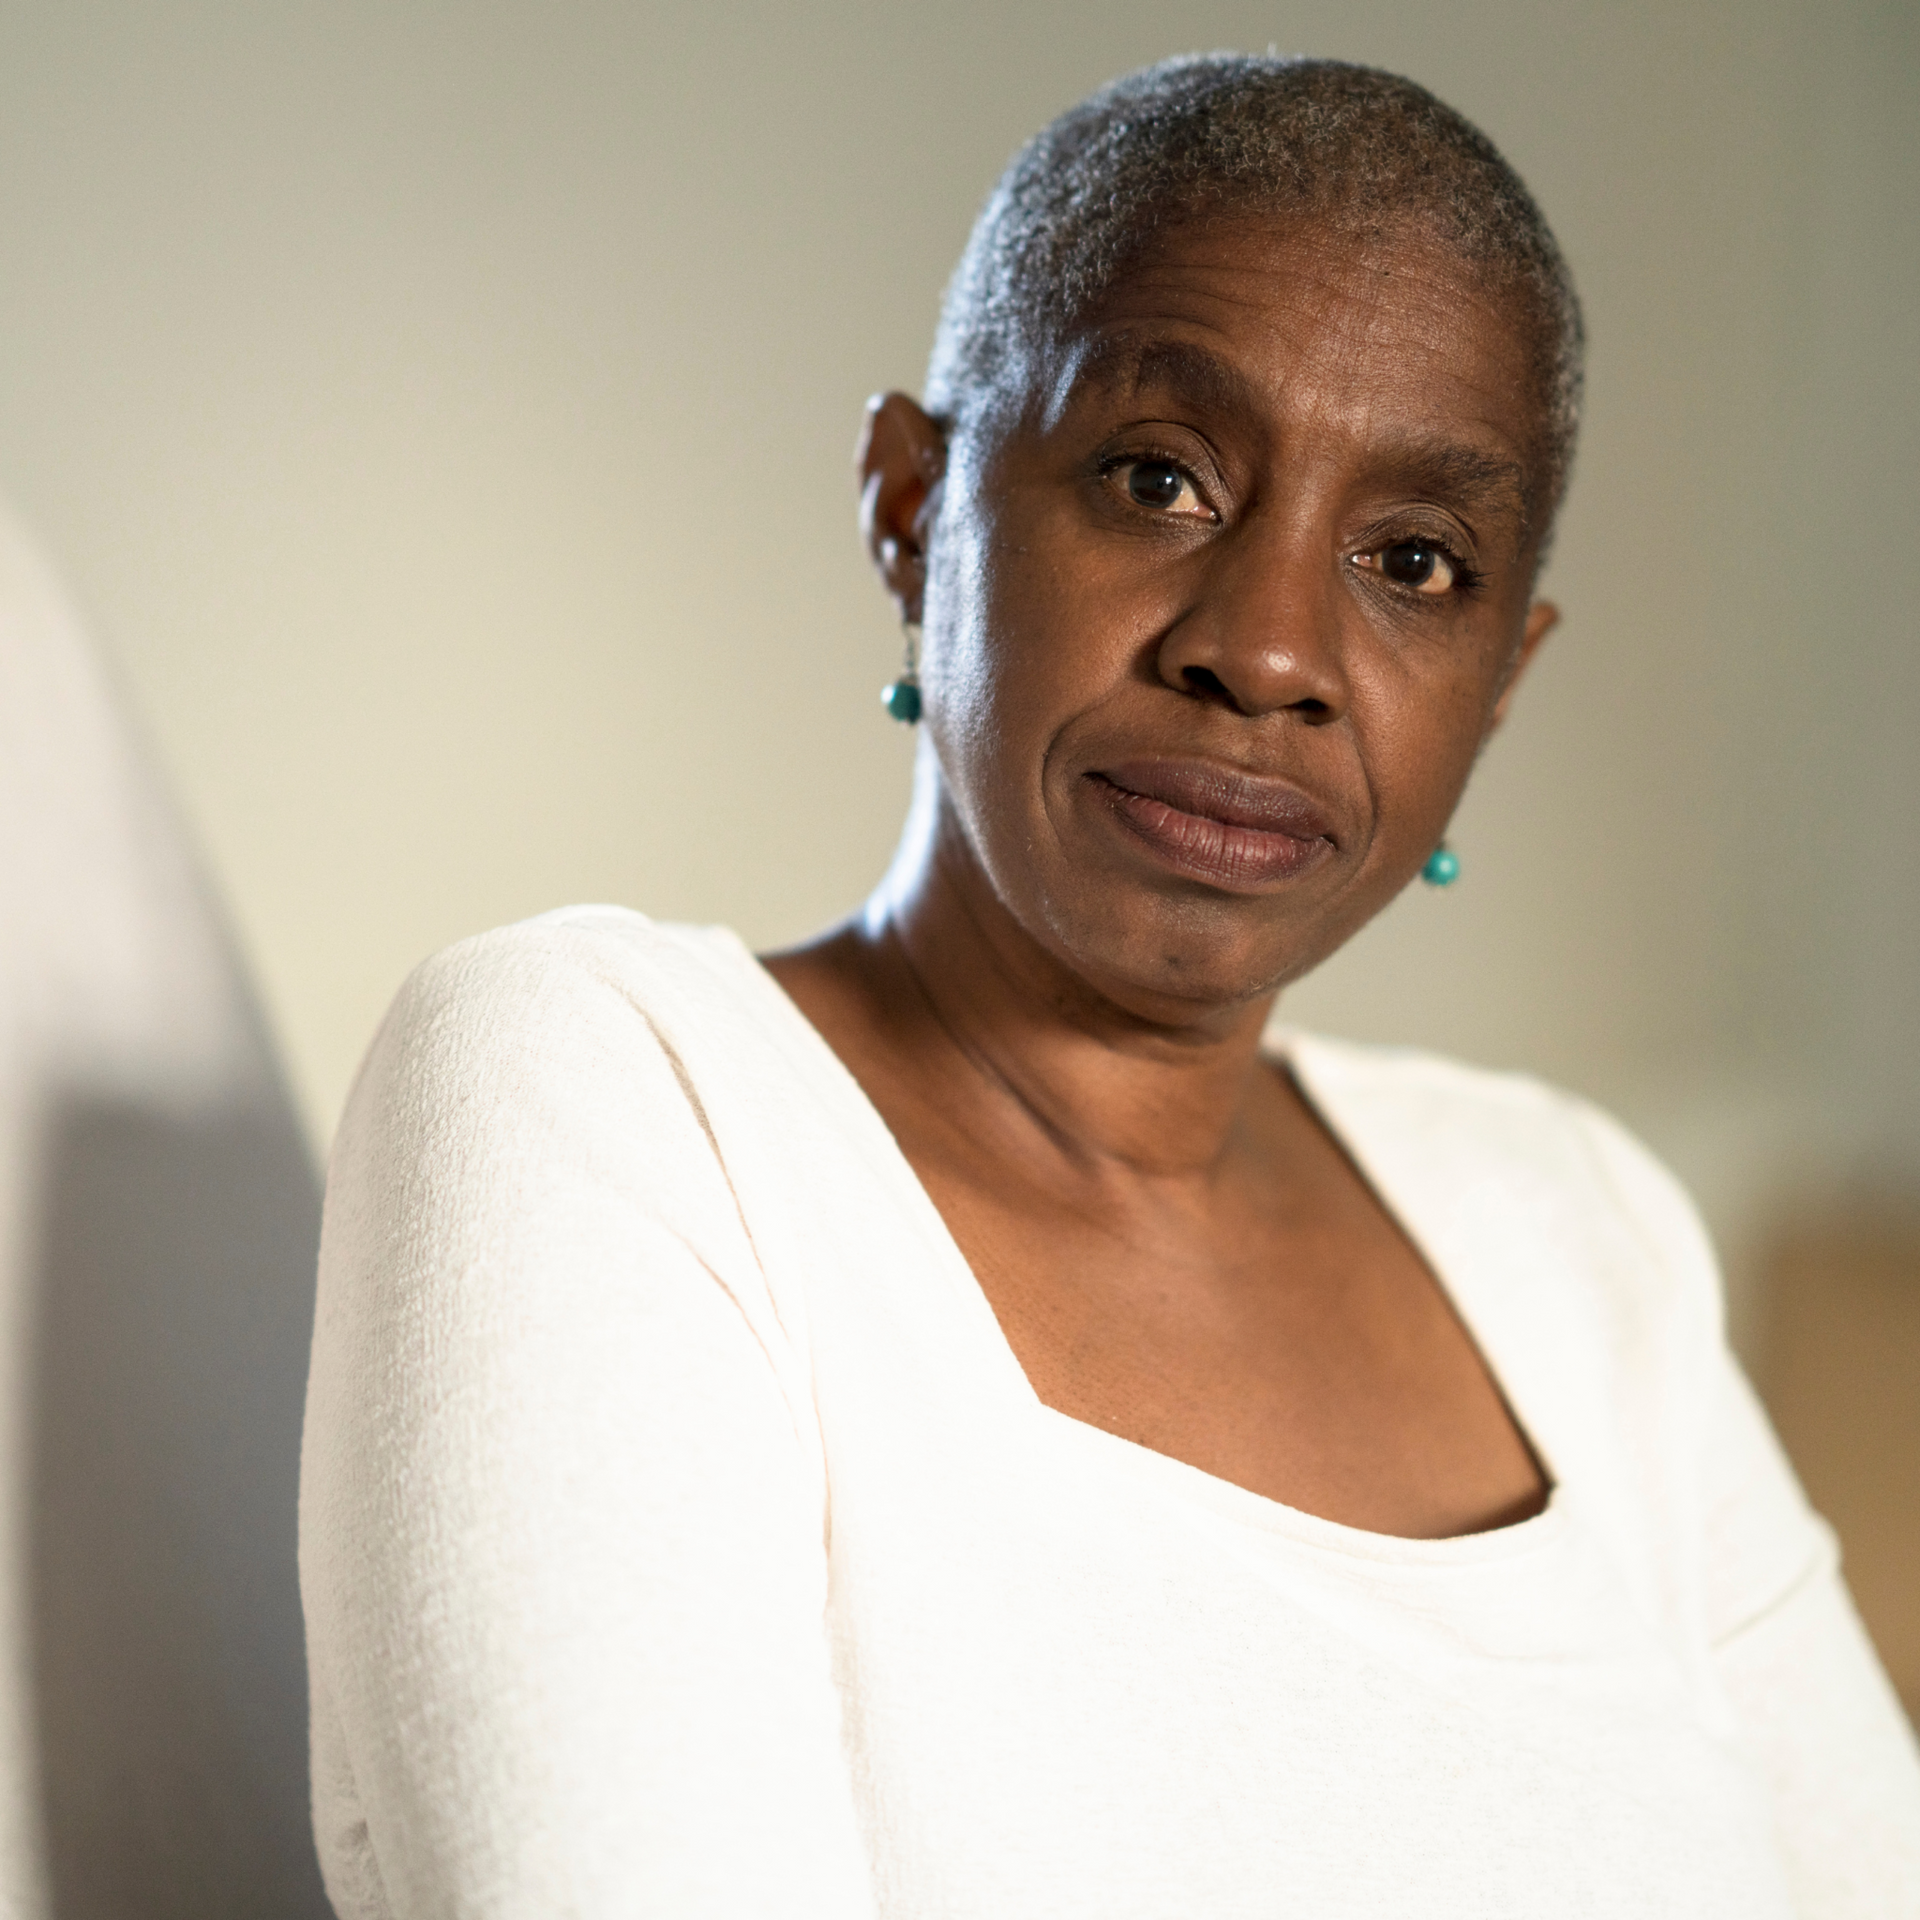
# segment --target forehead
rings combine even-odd
[[[1172,228],[1132,258],[1035,366],[1038,408],[1045,418],[1099,402],[1147,403],[1163,395],[1258,431],[1340,430],[1348,437],[1426,445],[1487,480],[1498,472],[1530,500],[1541,467],[1547,424],[1536,340],[1521,306],[1416,231],[1349,235],[1306,221],[1225,216]]]

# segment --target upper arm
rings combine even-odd
[[[1713,1377],[1707,1433],[1705,1481],[1709,1618],[1715,1668],[1772,1794],[1784,1858],[1803,1913],[1811,1920],[1889,1920],[1920,1913],[1920,1750],[1850,1601],[1831,1531],[1809,1509],[1764,1414],[1729,1355]]]
[[[347,1872],[356,1822],[394,1914],[862,1913],[869,1901],[841,1750],[826,1636],[822,1474],[793,1355],[783,1345],[724,1176],[676,1071],[630,998],[535,946],[417,977],[371,1055],[343,1133],[330,1186],[303,1476],[302,1573],[317,1691],[326,1695],[337,1797],[322,1844]]]
[[[1676,1389],[1687,1397],[1693,1458],[1670,1466],[1691,1484],[1699,1623],[1715,1674],[1774,1802],[1777,1836],[1803,1914],[1812,1920],[1885,1920],[1920,1913],[1920,1761],[1913,1735],[1851,1605],[1832,1533],[1808,1505],[1773,1430],[1724,1338],[1716,1262],[1691,1203],[1663,1167],[1611,1121],[1589,1113],[1588,1122],[1615,1193],[1641,1225],[1662,1270],[1675,1332]]]

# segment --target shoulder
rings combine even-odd
[[[724,929],[665,925],[616,906],[568,907],[458,942],[427,959],[406,979],[363,1061],[348,1108],[349,1122],[371,1104],[406,1105],[425,1099],[489,1107],[541,1086],[605,1084],[608,1095],[648,1060],[672,1065],[665,1034],[686,1027],[738,1025],[754,965],[738,938]]]
[[[1601,1265],[1644,1297],[1655,1294],[1717,1324],[1720,1313],[1718,1273],[1711,1246],[1693,1203],[1674,1176],[1626,1126],[1593,1103],[1526,1074],[1488,1070],[1420,1050],[1293,1036],[1284,1050],[1305,1088],[1359,1155],[1397,1188],[1419,1196],[1429,1208],[1497,1235],[1535,1238],[1563,1254],[1591,1256],[1556,1263],[1557,1267]]]
[[[1570,1178],[1604,1186],[1617,1201],[1665,1215],[1677,1210],[1690,1230],[1694,1213],[1682,1190],[1660,1161],[1619,1120],[1589,1101],[1525,1073],[1485,1069],[1421,1049],[1360,1044],[1318,1036],[1291,1035],[1284,1052],[1311,1092],[1338,1108],[1365,1112],[1373,1123],[1421,1135],[1428,1150],[1487,1169],[1504,1169],[1517,1178]],[[1684,1221],[1672,1218],[1665,1224],[1677,1230]]]
[[[604,1023],[644,1025],[658,1014],[706,1011],[724,1018],[728,1002],[741,994],[741,974],[751,962],[738,938],[725,929],[660,924],[628,908],[574,905],[459,941],[425,960],[405,981],[375,1043],[404,1050],[485,1051],[532,1045],[543,1050],[584,1046]]]
[[[533,1192],[586,1185],[641,1201],[674,1199],[676,1213],[700,1195],[718,1204],[725,1191],[695,1089],[682,1065],[674,1037],[691,1029],[711,1030],[742,1055],[752,1052],[751,1023],[741,1016],[750,997],[753,962],[737,938],[724,930],[662,926],[623,908],[566,908],[457,943],[424,962],[404,983],[362,1064],[330,1157],[329,1220],[360,1213],[411,1217],[456,1203],[467,1216],[522,1202]]]

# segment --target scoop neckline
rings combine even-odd
[[[1316,1038],[1290,1026],[1271,1027],[1261,1041],[1261,1054],[1286,1070],[1320,1122],[1353,1163],[1375,1198],[1416,1249],[1478,1352],[1515,1425],[1548,1477],[1547,1500],[1539,1512],[1502,1527],[1436,1538],[1390,1534],[1350,1525],[1291,1505],[1053,1407],[1041,1398],[1021,1364],[968,1260],[879,1110],[852,1071],[736,930],[718,925],[692,931],[713,935],[757,984],[777,1020],[822,1066],[842,1105],[874,1144],[878,1165],[919,1221],[931,1244],[976,1311],[998,1372],[1014,1387],[1021,1405],[1058,1439],[1063,1426],[1088,1450],[1107,1454],[1107,1464],[1258,1531],[1369,1560],[1458,1565],[1519,1555],[1549,1544],[1565,1524],[1564,1486],[1508,1378],[1498,1370],[1489,1348],[1427,1239],[1392,1194],[1299,1058],[1316,1047]]]
[[[1468,1533],[1433,1537],[1389,1534],[1350,1525],[1273,1498],[1037,1401],[1039,1411],[1054,1428],[1053,1438],[1084,1453],[1101,1468],[1161,1498],[1204,1509],[1234,1526],[1311,1549],[1380,1564],[1461,1567],[1518,1558],[1543,1550],[1560,1538],[1566,1524],[1566,1506],[1559,1481],[1551,1483],[1546,1504],[1535,1514],[1503,1526]]]

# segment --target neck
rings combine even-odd
[[[1222,1007],[1170,1002],[1087,976],[1018,921],[996,894],[935,777],[921,779],[902,845],[886,880],[869,903],[856,936],[866,974],[915,1054],[944,1053],[956,1069],[978,1119],[1027,1135],[1024,1146],[1060,1156],[1084,1174],[1132,1172],[1160,1177],[1204,1177],[1222,1166],[1245,1126],[1251,1102],[1267,1079],[1258,1047],[1273,996]]]

